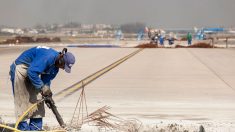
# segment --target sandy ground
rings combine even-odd
[[[141,131],[147,130],[158,131],[162,128],[167,131],[171,124],[179,129],[193,131],[198,131],[200,124],[204,126],[207,132],[231,132],[235,131],[235,55],[235,49],[176,49],[172,48],[168,49],[145,49],[136,55],[104,75],[85,87],[89,113],[105,105],[112,106],[110,112],[125,119],[134,118],[138,119],[143,125]],[[51,87],[54,93],[61,91],[91,74],[138,49],[128,48],[69,48],[69,51],[73,52],[77,58],[77,62],[74,66],[71,74],[67,74],[62,70],[53,82]],[[0,96],[0,116],[7,122],[14,122],[14,107],[10,81],[8,81],[8,76],[9,66],[12,62],[25,48],[0,48],[1,71],[0,69],[0,85],[1,89]],[[60,102],[56,102],[60,112],[63,116],[64,120],[67,122],[71,119],[75,105],[77,102],[80,91],[77,91]],[[47,116],[44,123],[51,125],[58,125],[52,113],[47,108]],[[61,47],[56,49],[62,49]]]

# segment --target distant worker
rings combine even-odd
[[[168,41],[169,45],[173,45],[174,43],[174,38],[169,38]]]
[[[164,39],[165,39],[163,35],[160,35],[159,42],[160,40],[160,45],[163,46],[164,46]]]
[[[16,116],[17,119],[33,104],[44,97],[52,96],[52,92],[50,89],[51,80],[55,78],[60,69],[62,69],[69,73],[71,72],[71,68],[75,62],[75,58],[73,54],[69,52],[68,53],[65,47],[61,53],[51,48],[44,46],[38,46],[29,49],[23,52],[14,62],[10,67],[10,73],[13,91]],[[42,119],[45,115],[44,102],[43,104],[38,105],[36,110],[34,112],[30,112],[27,116],[25,120],[19,123],[18,129],[24,131],[38,131],[42,130],[42,126],[43,124]],[[28,124],[27,120],[30,119]]]
[[[148,36],[150,40],[150,43],[154,43],[155,36],[154,35],[154,31],[152,30],[148,30]]]
[[[154,44],[158,45],[158,38],[159,40],[158,35],[159,34],[155,34],[155,35],[153,40]]]
[[[137,40],[139,41],[144,39],[144,30],[142,29],[141,31],[140,29],[137,35]]]
[[[117,30],[115,36],[116,36],[116,40],[120,41],[121,40],[123,39],[123,35],[122,30]]]
[[[192,34],[188,32],[187,37],[188,45],[190,46],[192,42]]]
[[[173,45],[174,43],[175,38],[173,33],[171,32],[170,31],[168,41],[169,45]]]

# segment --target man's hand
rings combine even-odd
[[[52,93],[48,85],[44,85],[42,88],[41,93],[43,97],[51,97],[52,95]]]

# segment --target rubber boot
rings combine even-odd
[[[29,127],[31,131],[41,131],[42,130],[42,126],[43,122],[42,123],[42,118],[30,118],[30,120]]]
[[[19,130],[24,131],[29,131],[30,129],[28,124],[27,121],[23,121],[19,123],[18,128]]]

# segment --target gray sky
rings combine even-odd
[[[235,18],[232,13],[235,13],[235,0],[0,0],[0,25],[21,26],[25,27],[40,24],[65,23],[73,21],[74,22],[89,23],[120,24],[132,22],[142,22],[155,27],[168,28],[191,28],[195,26],[200,27],[213,27],[217,26],[228,27],[235,27]]]

